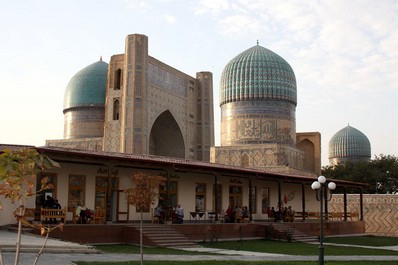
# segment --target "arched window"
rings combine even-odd
[[[113,120],[119,120],[120,106],[119,106],[120,104],[118,99],[115,99],[113,103]]]
[[[122,82],[122,71],[120,68],[116,70],[115,77],[115,84],[114,88],[115,90],[119,90],[121,88]]]

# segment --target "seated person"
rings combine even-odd
[[[79,215],[83,224],[86,224],[87,220],[86,215],[86,208],[85,206],[81,206],[79,205],[76,209],[76,214],[78,217]]]
[[[183,223],[184,213],[184,209],[180,206],[182,205],[178,204],[175,212],[176,214],[177,219],[177,223]]]
[[[160,224],[161,223],[164,223],[164,219],[165,215],[162,205],[159,204],[155,209],[155,215],[158,219]]]
[[[238,223],[242,221],[242,211],[240,207],[241,206],[237,206],[235,209],[235,221]]]

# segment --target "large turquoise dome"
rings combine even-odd
[[[69,109],[74,107],[95,106],[105,106],[106,87],[107,77],[108,64],[101,60],[84,68],[75,74],[69,82],[66,88],[64,96],[64,110]]]
[[[359,161],[368,161],[371,157],[371,147],[369,139],[362,132],[355,128],[348,125],[348,126],[338,131],[331,139],[329,143],[329,160],[331,164],[337,164],[340,162],[348,161],[349,160],[354,162]]]
[[[257,45],[239,54],[230,61],[225,67],[222,73],[220,85],[220,105],[230,102],[263,99],[289,102],[297,106],[297,92],[295,75],[291,66],[281,57],[270,50],[258,45]]]

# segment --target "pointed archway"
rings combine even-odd
[[[185,147],[182,133],[176,121],[171,113],[167,110],[157,117],[152,127],[150,135],[149,148],[149,154],[153,155],[168,156],[170,157],[185,158]]]
[[[303,168],[306,170],[313,172],[315,172],[315,159],[314,161],[315,153],[315,148],[314,143],[307,139],[305,139],[303,140],[297,144],[297,148],[302,151],[304,152],[304,161]]]

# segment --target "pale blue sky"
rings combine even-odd
[[[272,50],[287,60],[295,71],[298,88],[298,103],[296,111],[297,132],[318,131],[322,134],[322,165],[328,165],[328,143],[333,134],[349,124],[367,135],[372,144],[372,156],[382,154],[398,155],[397,121],[398,109],[398,0],[331,0],[327,1],[233,0],[154,0],[150,1],[126,0],[12,1],[0,0],[0,50],[1,118],[0,143],[43,146],[46,139],[61,139],[63,135],[63,98],[65,89],[71,77],[79,70],[103,57],[104,61],[109,62],[110,56],[124,52],[124,41],[127,34],[138,33],[149,36],[149,51],[150,55],[193,76],[200,71],[213,71],[216,133],[216,143],[219,144],[219,110],[218,93],[221,72],[230,59],[259,42],[263,46]]]

